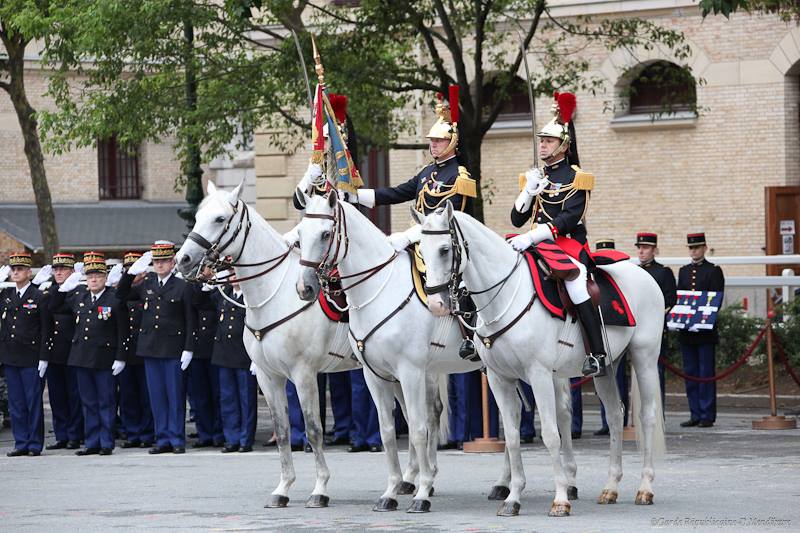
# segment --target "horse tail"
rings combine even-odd
[[[445,373],[440,373],[437,378],[437,382],[438,396],[436,401],[441,404],[441,411],[439,417],[439,442],[447,442],[449,437],[450,430],[449,425],[449,375]]]
[[[655,382],[656,386],[655,401],[655,416],[652,439],[652,456],[654,462],[661,460],[666,456],[666,449],[665,428],[663,410],[661,403],[660,385],[657,375]],[[631,397],[632,401],[631,410],[632,419],[636,414],[641,413],[642,402],[638,377],[635,370],[634,365],[631,365]],[[641,444],[644,438],[641,421],[639,420],[634,424],[636,436],[637,448],[641,450]]]

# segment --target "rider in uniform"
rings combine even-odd
[[[557,246],[566,252],[575,266],[565,277],[565,286],[587,338],[590,352],[586,357],[582,369],[583,376],[599,376],[605,373],[605,352],[598,309],[591,301],[587,288],[587,266],[591,261],[588,254],[586,227],[583,222],[595,176],[584,171],[578,166],[577,147],[571,118],[575,108],[575,96],[568,93],[556,94],[555,116],[537,135],[539,139],[539,156],[545,163],[543,170],[537,168],[529,169],[519,181],[526,181],[511,211],[511,220],[515,227],[520,227],[530,219],[532,223],[532,229],[511,239],[510,243],[517,251],[524,251],[534,245],[544,242]]]

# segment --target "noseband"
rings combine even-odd
[[[462,230],[454,218],[450,222],[448,229],[440,230],[421,230],[422,235],[450,235],[452,255],[450,274],[445,282],[434,286],[429,286],[425,283],[424,292],[428,295],[433,295],[447,290],[450,296],[454,309],[457,308],[457,301],[467,290],[460,291],[459,287],[462,277],[462,264],[464,257],[469,261],[469,249],[466,240],[464,240]]]

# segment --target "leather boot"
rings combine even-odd
[[[580,304],[575,305],[576,311],[589,345],[589,352],[583,364],[582,373],[585,376],[604,376],[606,371],[605,358],[606,354],[602,335],[600,318],[598,309],[590,299]]]
[[[459,323],[461,330],[463,339],[459,351],[460,358],[473,362],[481,361],[475,345],[472,339],[474,333]],[[477,320],[477,316],[475,312],[475,304],[469,296],[464,296],[459,299],[459,307],[461,311],[470,312],[467,322],[471,327],[475,326]]]

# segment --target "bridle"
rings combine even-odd
[[[199,280],[199,275],[204,267],[209,267],[216,272],[234,267],[253,267],[269,265],[266,269],[250,276],[242,277],[236,277],[232,274],[218,278],[214,278],[204,282],[210,285],[225,285],[250,280],[265,275],[279,266],[289,255],[294,247],[294,245],[288,247],[286,251],[272,258],[256,263],[239,263],[238,261],[245,248],[252,224],[247,206],[243,201],[239,200],[232,207],[233,211],[226,221],[220,233],[213,243],[195,231],[188,233],[187,239],[193,241],[202,248],[204,252],[194,271],[186,277],[191,281]],[[235,259],[230,256],[223,255],[226,249],[236,241],[244,227],[243,241]],[[235,228],[230,236],[223,242],[233,223],[235,223]],[[237,216],[239,215],[238,221],[234,222]]]

